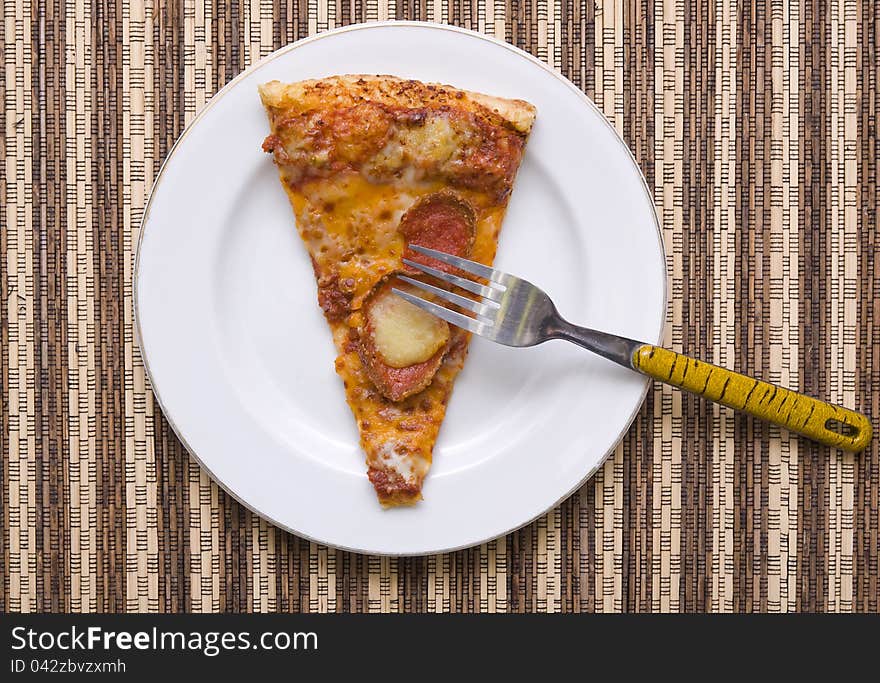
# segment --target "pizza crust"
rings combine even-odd
[[[317,108],[348,107],[366,100],[397,107],[438,108],[451,105],[478,114],[489,122],[497,124],[499,118],[522,134],[529,134],[537,112],[534,106],[524,100],[500,98],[459,89],[446,85],[420,82],[387,75],[343,75],[286,84],[276,80],[259,85],[259,94],[267,110],[289,114]]]

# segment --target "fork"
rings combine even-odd
[[[511,347],[529,347],[554,339],[570,341],[607,359],[657,380],[767,421],[828,446],[852,452],[864,451],[871,439],[871,423],[864,415],[661,347],[597,330],[576,326],[562,318],[548,295],[530,282],[476,262],[425,247],[409,245],[412,250],[484,280],[485,284],[404,258],[405,264],[437,279],[476,295],[476,299],[403,275],[397,278],[452,305],[473,313],[473,317],[396,288],[395,293],[416,306],[450,323],[489,340]]]

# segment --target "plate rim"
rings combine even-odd
[[[214,94],[178,136],[159,168],[149,192],[141,217],[132,273],[132,306],[134,335],[150,390],[166,421],[187,452],[228,495],[251,512],[281,529],[304,539],[346,552],[367,555],[394,557],[419,557],[453,552],[496,540],[523,528],[557,507],[590,480],[614,452],[628,432],[644,403],[651,384],[650,378],[644,376],[644,387],[639,400],[611,446],[583,478],[540,513],[491,537],[433,550],[417,552],[378,552],[344,546],[310,536],[289,526],[262,512],[239,496],[226,482],[219,478],[190,445],[167,410],[153,376],[142,340],[138,295],[139,271],[143,240],[153,200],[166,170],[182,143],[207,112],[246,77],[266,64],[306,44],[345,33],[384,27],[424,28],[462,34],[488,42],[527,59],[551,75],[579,97],[601,120],[609,129],[636,169],[651,210],[664,274],[662,281],[662,312],[655,344],[662,345],[669,305],[667,257],[661,224],[653,194],[643,171],[629,146],[598,105],[570,80],[530,53],[497,37],[454,25],[422,21],[389,19],[356,23],[315,34],[290,43],[259,59],[234,77]]]

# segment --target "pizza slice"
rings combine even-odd
[[[297,227],[311,257],[317,282],[318,302],[330,326],[338,353],[335,365],[358,425],[371,483],[384,507],[418,502],[454,381],[466,357],[469,334],[424,312],[393,294],[391,288],[404,285],[395,276],[408,271],[403,256],[447,271],[449,267],[407,249],[412,244],[436,248],[489,264],[494,260],[502,219],[535,115],[535,107],[523,101],[502,99],[444,86],[386,76],[349,75],[285,84],[273,80],[258,89],[271,126],[262,148],[273,155],[295,214]]]

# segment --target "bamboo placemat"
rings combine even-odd
[[[504,38],[553,65],[593,97],[631,146],[655,194],[668,255],[669,305],[667,345],[880,416],[880,272],[877,265],[877,101],[880,6],[869,0],[489,0],[420,2],[385,0],[262,0],[233,5],[211,0],[6,0],[0,36],[4,58],[0,245],[2,510],[0,609],[11,611],[287,611],[879,610],[880,606],[880,439],[861,457],[841,455],[669,389],[655,387],[625,440],[599,474],[560,507],[521,531],[478,548],[435,557],[396,560],[337,552],[277,530],[230,499],[190,458],[172,433],[150,393],[132,330],[132,261],[145,199],[161,161],[185,125],[219,88],[254,60],[298,38],[348,23],[394,17],[449,22]]]

